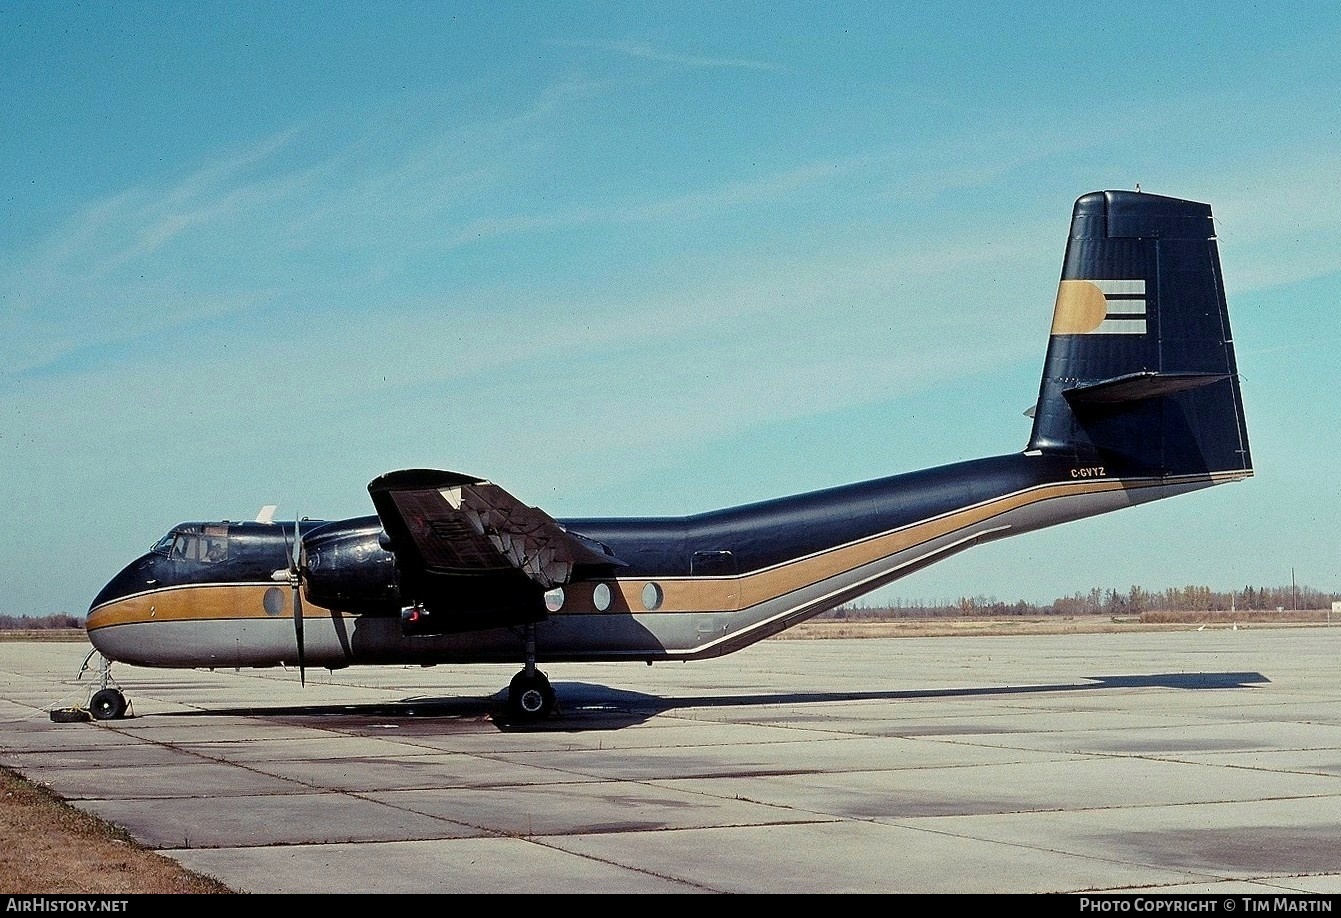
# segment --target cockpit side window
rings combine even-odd
[[[170,551],[170,557],[175,560],[185,560],[194,561],[199,559],[199,547],[200,540],[198,536],[191,534],[182,534],[178,533],[175,538]]]
[[[207,563],[215,563],[226,560],[228,556],[228,526],[206,526],[200,548],[200,560]]]
[[[168,555],[171,559],[179,561],[199,562],[208,564],[221,562],[227,560],[229,555],[229,527],[225,525],[204,525],[202,533],[175,530],[156,543],[153,552]]]

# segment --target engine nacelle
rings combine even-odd
[[[331,524],[304,535],[302,573],[307,599],[314,604],[347,612],[394,614],[402,607],[394,555],[384,549],[379,541],[383,531],[376,518]]]

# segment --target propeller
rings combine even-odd
[[[301,572],[300,567],[302,546],[298,519],[295,519],[292,545],[285,534],[285,551],[289,566],[285,569],[275,571],[271,578],[277,581],[287,581],[291,586],[293,602],[293,615],[297,653],[297,660],[300,676],[300,684],[305,687],[305,648],[303,628],[303,613],[301,595]]]

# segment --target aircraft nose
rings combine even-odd
[[[111,578],[92,601],[85,623],[85,629],[92,646],[109,660],[130,660],[124,641],[118,641],[113,633],[119,630],[113,627],[122,620],[127,605],[121,601],[154,589],[158,582],[159,572],[155,569],[157,556],[150,554],[136,559]]]
[[[154,588],[157,584],[157,575],[154,569],[155,555],[144,555],[129,564],[111,579],[100,591],[90,605],[90,614],[101,606],[118,599]]]

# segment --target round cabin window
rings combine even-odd
[[[286,601],[285,591],[277,587],[271,587],[264,592],[263,599],[263,608],[266,615],[271,616],[278,616],[282,614],[286,606]]]

